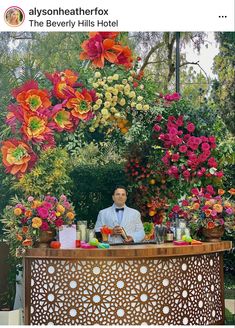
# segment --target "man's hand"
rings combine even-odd
[[[123,231],[121,226],[115,226],[113,229],[112,235],[121,235],[122,234],[122,230]]]
[[[131,236],[127,236],[127,237],[124,241],[125,245],[126,244],[133,242],[133,238]]]

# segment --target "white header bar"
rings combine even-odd
[[[139,1],[135,0],[62,0],[51,0],[47,2],[36,0],[27,1],[11,0],[2,0],[0,6],[0,31],[36,31],[40,32],[47,31],[64,31],[78,32],[85,31],[155,31],[235,31],[234,14],[235,10],[234,5],[234,0],[143,0]],[[17,11],[17,13],[14,12],[14,6]],[[12,17],[18,15],[20,17]]]

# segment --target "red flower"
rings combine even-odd
[[[23,174],[27,171],[27,169],[32,167],[36,161],[37,159],[36,155],[35,154],[31,148],[25,143],[19,140],[14,139],[10,139],[10,140],[5,141],[2,143],[2,147],[1,149],[3,157],[2,159],[3,163],[6,168],[6,172],[15,175],[19,176]]]
[[[201,147],[203,151],[207,151],[210,150],[210,145],[207,143],[203,143],[202,142]]]
[[[50,107],[51,103],[49,99],[49,94],[47,90],[42,90],[38,89],[38,83],[32,80],[27,82],[19,88],[15,89],[12,91],[12,95],[16,98],[17,102],[21,105],[24,110],[31,112],[41,111],[46,109]]]
[[[102,36],[99,34],[95,34],[94,36],[87,40],[83,42],[81,46],[84,51],[80,54],[80,59],[83,60],[91,60],[93,65],[97,67],[103,68],[104,66],[105,60],[110,61],[108,62],[115,63],[117,60],[117,55],[113,52],[112,51],[115,44],[114,40],[112,39],[105,39],[103,40]]]
[[[195,125],[192,123],[188,123],[186,129],[189,130],[187,131],[191,133],[194,132],[195,128]]]
[[[45,221],[43,221],[41,226],[40,227],[41,230],[43,231],[47,231],[49,228],[49,224]]]
[[[176,161],[175,162],[179,160],[180,156],[178,153],[176,153],[172,155],[172,161]]]
[[[132,56],[132,52],[130,48],[126,46],[124,47],[120,45],[114,45],[113,48],[117,54],[117,60],[114,62],[120,65],[122,65],[126,67],[127,68],[131,68],[133,59]]]
[[[188,152],[187,151],[188,149],[186,145],[182,145],[179,147],[179,151],[182,153]]]

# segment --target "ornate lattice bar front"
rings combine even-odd
[[[51,249],[32,249],[28,251],[24,259],[25,293],[25,324],[38,325],[46,324],[65,325],[90,325],[94,324],[105,325],[138,325],[142,324],[161,325],[167,324],[182,325],[193,325],[224,324],[223,265],[223,251],[231,249],[231,242],[223,241],[215,243],[205,243],[195,246],[173,246],[172,244],[156,245],[116,246],[104,250],[96,249],[57,250]]]

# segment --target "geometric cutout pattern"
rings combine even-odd
[[[26,277],[31,277],[31,285],[26,287],[31,289],[26,294],[26,310],[31,312],[25,317],[30,319],[24,324],[39,325],[92,325],[96,324],[103,325],[139,325],[143,324],[152,325],[206,325],[223,323],[223,308],[224,304],[222,290],[222,253],[215,253],[202,255],[167,258],[120,260],[91,260],[35,259],[25,258],[25,262],[29,261],[27,266],[31,272],[25,272]]]

